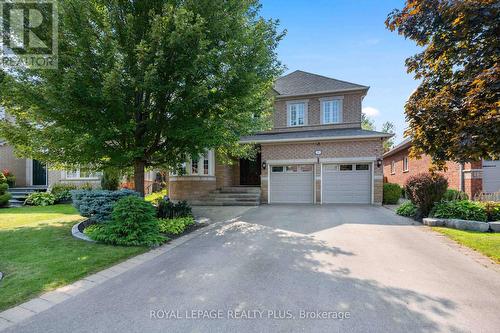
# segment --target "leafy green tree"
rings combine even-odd
[[[461,162],[486,158],[500,158],[500,122],[499,99],[500,64],[499,59],[500,49],[499,28],[500,7],[497,0],[475,0],[459,1],[437,0],[407,0],[403,9],[391,11],[385,23],[388,29],[416,42],[424,50],[406,60],[407,68],[421,84],[409,99],[406,105],[406,117],[409,123],[407,134],[413,138],[413,156],[423,153],[429,154],[438,168],[444,167],[446,159]]]
[[[370,118],[370,117],[363,113],[361,114],[362,122],[362,129],[366,130],[370,130],[374,131],[376,128],[374,122],[374,120]]]
[[[0,89],[4,92],[1,103],[15,118],[15,122],[2,122],[0,130],[20,154],[62,166],[86,165],[96,169],[133,167],[136,190],[144,191],[144,167],[177,167],[190,156],[197,156],[207,149],[215,149],[224,156],[246,152],[238,144],[240,136],[250,134],[265,127],[273,105],[270,93],[273,82],[283,69],[276,56],[276,47],[283,35],[277,29],[277,22],[259,17],[260,3],[254,0],[59,0],[59,66],[57,70],[35,70],[27,68],[11,68]]]
[[[381,132],[395,135],[395,126],[392,122],[388,121],[384,123],[383,122]],[[394,143],[395,136],[392,136],[392,137],[385,140],[384,143],[383,148],[384,146],[384,151],[387,152],[388,151],[393,147]]]

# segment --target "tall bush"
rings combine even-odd
[[[7,183],[6,182],[2,183],[0,181],[0,207],[5,207],[9,205],[9,201],[12,197],[12,195],[7,191],[9,187]]]
[[[383,203],[386,204],[397,204],[400,198],[402,193],[402,189],[401,188],[398,184],[390,183],[386,183],[384,184],[383,185]]]
[[[91,229],[87,233],[92,239],[106,243],[115,245],[132,246],[154,246],[162,243],[166,238],[161,236],[159,226],[155,216],[155,210],[151,203],[147,202],[136,196],[124,197],[117,201],[113,209],[111,222]]]
[[[104,190],[116,191],[119,187],[120,183],[120,173],[118,170],[114,169],[105,169],[103,173],[101,180],[101,188]]]
[[[421,173],[414,176],[409,177],[405,184],[405,190],[409,200],[418,207],[419,213],[417,217],[427,217],[432,208],[435,203],[440,201],[447,189],[448,185],[447,179],[443,176],[439,174]]]
[[[111,214],[113,210],[113,206],[116,202],[124,197],[133,196],[139,196],[139,193],[129,190],[110,191],[104,190],[78,190],[74,191],[71,191],[73,203],[73,205],[79,212],[81,216],[88,217],[92,222],[102,223],[111,220]]]

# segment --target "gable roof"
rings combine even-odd
[[[383,154],[383,157],[388,157],[404,149],[411,147],[412,143],[412,138],[410,137],[407,138],[402,141],[402,142],[395,146],[389,151]]]
[[[370,87],[334,79],[319,75],[298,70],[277,79],[274,85],[274,90],[279,94],[278,97],[283,96],[294,96],[321,93],[325,93],[345,91],[356,90],[368,90]]]

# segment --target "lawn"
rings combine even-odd
[[[437,227],[433,227],[433,230],[437,231],[449,237],[455,241],[463,245],[473,249],[489,257],[495,261],[500,264],[500,233],[489,233],[469,231],[458,230],[449,228]]]
[[[45,207],[31,207],[0,209],[0,271],[4,273],[4,277],[0,282],[0,311],[20,303],[45,292],[73,282],[85,276],[103,269],[127,258],[144,252],[147,248],[139,247],[117,247],[91,243],[75,239],[71,234],[71,228],[77,221],[83,219],[71,205],[56,205]]]

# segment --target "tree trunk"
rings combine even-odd
[[[134,181],[135,191],[139,193],[143,198],[145,194],[145,162],[141,160],[136,160],[134,163]]]

